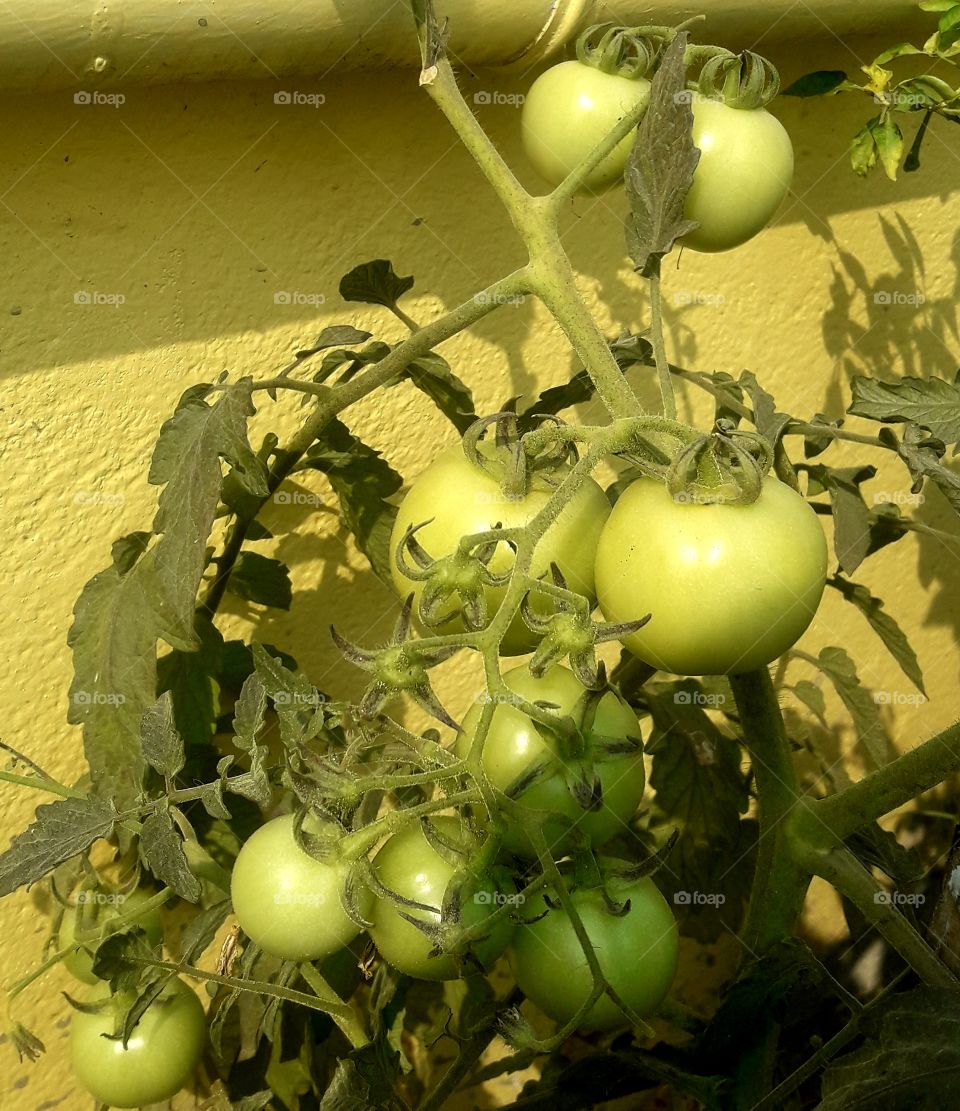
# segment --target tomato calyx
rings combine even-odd
[[[528,453],[521,434],[518,415],[511,411],[502,411],[478,419],[464,433],[462,444],[464,452],[470,463],[491,475],[498,483],[506,500],[521,500],[536,482],[550,488],[556,487],[567,464],[577,456],[573,443],[558,440],[550,444],[546,450],[537,454]],[[552,414],[532,414],[533,419],[562,426],[565,422]],[[484,437],[492,426],[494,430],[493,443]]]
[[[657,56],[657,46],[650,35],[639,34],[637,29],[606,22],[589,27],[577,38],[576,51],[578,61],[606,73],[631,79],[645,78],[653,67]]]
[[[730,107],[747,110],[763,108],[778,94],[780,87],[779,72],[769,60],[754,52],[748,50],[737,54],[728,51],[718,52],[704,63],[699,75],[697,83],[700,93],[710,99],[721,100]]]
[[[459,730],[459,725],[442,706],[432,688],[427,673],[430,668],[452,656],[459,649],[457,645],[425,648],[410,640],[413,594],[404,603],[390,642],[380,650],[366,650],[344,639],[331,625],[331,636],[345,658],[362,669],[372,674],[373,678],[363,693],[358,704],[361,715],[368,718],[377,716],[391,700],[402,694],[410,696],[420,707],[446,725]]]
[[[471,631],[479,631],[488,624],[487,588],[505,586],[510,579],[510,571],[498,575],[488,568],[499,543],[504,542],[516,550],[516,545],[507,538],[500,540],[495,533],[501,528],[499,521],[491,531],[464,537],[454,554],[434,560],[416,537],[417,532],[432,522],[426,521],[408,527],[396,548],[395,559],[400,572],[411,581],[426,583],[417,604],[417,615],[422,624],[430,628],[439,627],[459,613],[466,628]]]
[[[534,610],[530,602],[530,590],[521,601],[521,613],[524,621],[531,630],[542,637],[528,665],[531,674],[540,679],[549,668],[567,658],[574,674],[585,687],[596,689],[606,684],[603,669],[598,664],[595,651],[596,645],[612,640],[618,640],[642,627],[650,620],[650,613],[634,621],[623,623],[594,622],[591,616],[592,605],[587,598],[569,590],[559,567],[555,563],[551,565],[552,583],[542,583],[541,592],[548,595],[555,608],[552,614],[545,615]]]
[[[668,469],[665,478],[668,491],[675,502],[694,504],[727,503],[745,505],[755,502],[760,496],[763,478],[773,463],[773,451],[768,441],[757,433],[737,428],[730,420],[722,419],[717,421],[711,432],[696,439],[682,449]]]

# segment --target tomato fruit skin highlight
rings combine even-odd
[[[622,832],[640,804],[645,784],[642,742],[635,752],[595,760],[593,770],[600,779],[604,805],[597,811],[584,810],[572,795],[563,777],[564,767],[554,739],[516,706],[501,701],[495,708],[484,743],[483,766],[494,788],[504,793],[529,766],[545,758],[551,760],[554,769],[515,798],[531,811],[545,811],[539,824],[553,853],[565,851],[574,826],[597,847]],[[524,665],[503,674],[505,685],[528,702],[544,701],[555,704],[558,717],[570,715],[586,690],[569,669],[555,664],[540,678],[534,677]],[[635,713],[611,690],[602,697],[587,736],[631,737],[641,743],[641,732]],[[454,747],[458,755],[465,758],[470,749],[483,707],[477,703],[466,713]],[[519,828],[504,835],[504,847],[519,856],[533,858],[537,854],[525,831]]]
[[[599,889],[577,889],[571,894],[605,977],[627,1006],[642,1018],[655,1012],[664,1000],[676,975],[680,942],[676,922],[668,903],[650,878],[635,880],[608,879],[607,890],[616,900],[630,900],[630,908],[622,918],[609,913]],[[525,918],[543,917],[518,926],[507,955],[519,987],[534,1004],[560,1024],[570,1021],[591,994],[594,980],[568,914],[562,908],[550,909],[541,894],[536,894],[520,909]],[[593,1005],[580,1025],[583,1030],[611,1030],[628,1024],[628,1020],[608,995],[602,995]]]
[[[442,908],[445,891],[456,870],[426,839],[419,822],[411,822],[389,838],[379,850],[373,862],[374,872],[384,885],[401,896],[438,909]],[[378,896],[371,913],[372,928],[368,931],[382,958],[403,974],[424,980],[452,980],[462,975],[453,956],[448,954],[431,955],[433,941],[400,915],[400,910],[426,922],[439,922],[441,916],[435,912],[400,906],[386,897]],[[477,924],[498,908],[498,894],[491,883],[481,882],[474,891],[465,891],[461,905],[461,922],[466,928]],[[504,951],[514,933],[514,922],[506,916],[492,927],[491,933],[473,945],[473,954],[484,969],[489,968]],[[432,818],[435,828],[450,841],[465,846],[459,819],[448,815]],[[463,971],[470,971],[470,965],[465,963]]]
[[[643,478],[630,485],[615,505],[598,545],[596,572],[600,608],[609,622],[630,621],[651,612],[651,621],[622,641],[632,653],[655,668],[682,675],[733,674],[753,670],[771,662],[793,645],[810,624],[822,596],[827,568],[827,544],[816,513],[795,490],[767,475],[759,499],[750,505],[676,503],[662,482]]]
[[[701,252],[720,252],[739,246],[760,232],[773,217],[789,190],[794,168],[793,148],[788,134],[778,119],[762,108],[750,109],[734,108],[721,102],[693,95],[693,143],[701,152],[691,187],[685,199],[683,217],[699,221],[700,226],[681,238],[679,244]]]
[[[125,1050],[121,1041],[102,1036],[113,1034],[115,1020],[112,1006],[95,1013],[74,1012],[71,1022],[71,1061],[78,1079],[98,1101],[115,1108],[136,1108],[170,1099],[188,1082],[200,1061],[206,1042],[206,1018],[200,1000],[181,980],[174,980],[148,1009],[134,1028]],[[92,998],[105,998],[107,991],[94,991]]]
[[[390,539],[391,571],[396,590],[401,598],[414,594],[414,615],[425,584],[406,578],[396,565],[394,555],[409,526],[430,522],[417,532],[417,539],[433,560],[455,553],[462,537],[491,529],[499,523],[505,528],[525,526],[548,501],[552,491],[544,484],[535,484],[518,500],[507,499],[493,476],[467,459],[459,443],[441,454],[415,481],[400,506]],[[587,478],[543,536],[534,553],[529,574],[538,577],[549,572],[551,562],[556,562],[571,589],[594,598],[594,555],[600,532],[609,513],[609,503],[599,484]],[[514,655],[532,650],[538,641],[517,613],[501,643],[501,654]],[[488,566],[493,573],[502,573],[514,565],[514,554],[506,543],[499,544]],[[426,632],[429,636],[465,631],[459,612],[439,626]],[[488,616],[491,620],[504,595],[506,587],[486,587]],[[531,597],[531,606],[538,612],[551,612],[544,598]]]
[[[294,815],[290,814],[270,820],[253,834],[243,845],[234,865],[231,880],[231,896],[238,923],[246,934],[267,953],[288,960],[315,960],[335,953],[359,934],[360,929],[342,908],[339,893],[346,879],[347,866],[315,860],[297,844],[294,834]],[[365,916],[373,900],[371,892],[362,889],[358,894],[361,913]]]
[[[617,122],[642,102],[649,101],[650,83],[644,78],[632,78],[608,73],[576,60],[569,60],[550,67],[535,80],[526,95],[521,114],[522,142],[529,161],[541,176],[552,186],[558,185],[581,160],[593,150]],[[582,191],[599,192],[621,180],[634,138],[632,132],[587,176]]]

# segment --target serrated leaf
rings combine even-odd
[[[646,277],[655,273],[663,256],[671,250],[676,240],[697,226],[697,222],[683,218],[683,205],[701,154],[692,141],[693,118],[689,96],[685,90],[686,70],[684,56],[688,35],[680,31],[665,51],[651,86],[649,105],[640,126],[625,169],[625,184],[631,210],[626,229],[627,249],[636,270]]]
[[[834,548],[840,566],[845,573],[851,574],[869,553],[870,547],[872,514],[860,490],[860,484],[874,477],[877,470],[871,466],[841,469],[832,468],[821,465],[803,466],[799,468],[804,470],[829,494],[834,521]]]
[[[869,865],[878,867],[893,880],[897,887],[906,886],[922,879],[925,873],[925,867],[917,852],[902,845],[893,832],[884,829],[876,823],[872,823],[859,830],[845,841],[848,846],[860,860]]]
[[[346,426],[334,419],[325,428],[321,439],[310,448],[304,460],[305,465],[318,470],[326,475],[339,500],[344,521],[375,572],[384,582],[391,583],[389,541],[397,509],[385,500],[402,488],[402,479],[377,452],[355,437]]]
[[[899,441],[892,429],[882,428],[877,437],[884,444],[895,449],[908,468],[913,479],[912,493],[917,493],[922,488],[924,479],[930,478],[947,499],[956,513],[960,514],[960,480],[953,470],[947,468],[940,461],[946,449],[943,441],[929,435],[917,425],[907,424],[902,437]]]
[[[112,803],[92,798],[68,798],[37,806],[34,822],[12,840],[10,847],[0,854],[0,896],[6,895],[23,886],[35,883],[61,864],[83,852],[99,839],[109,837],[113,830],[117,815]]]
[[[410,276],[401,277],[396,274],[390,261],[382,259],[376,259],[358,266],[347,273],[341,280],[339,286],[340,295],[345,301],[377,304],[391,309],[395,307],[399,299],[414,286],[414,278]]]
[[[151,484],[163,487],[152,529],[161,536],[153,549],[155,573],[155,608],[159,617],[160,634],[173,648],[190,649],[198,644],[193,626],[197,593],[205,565],[204,545],[212,527],[221,492],[222,480],[221,459],[227,459],[237,480],[255,497],[268,497],[265,466],[251,448],[247,438],[247,421],[255,412],[249,391],[241,385],[225,390],[213,406],[202,397],[192,396],[162,427],[152,458],[148,479]]]
[[[808,680],[799,680],[791,688],[796,697],[826,726],[826,703],[824,695],[820,687]]]
[[[123,575],[130,570],[147,549],[153,534],[147,531],[137,531],[116,539],[111,546],[111,557],[115,568]]]
[[[230,900],[224,899],[203,911],[191,920],[183,934],[180,942],[182,959],[186,963],[196,965],[199,959],[212,944],[218,931],[231,911]]]
[[[835,70],[824,70],[812,72],[801,77],[782,90],[780,95],[804,98],[829,94],[837,90],[839,86],[847,80],[846,72]]]
[[[852,401],[848,411],[853,414],[873,420],[888,423],[913,422],[927,429],[946,444],[953,444],[960,441],[960,385],[935,377],[923,379],[907,377],[891,382],[856,376],[852,382]]]
[[[836,576],[828,580],[828,584],[838,590],[844,598],[856,606],[867,620],[906,675],[921,693],[925,694],[921,669],[916,655],[903,631],[892,617],[883,610],[884,602],[863,586]]]
[[[174,722],[187,747],[196,749],[209,743],[215,731],[220,708],[220,684],[218,680],[224,665],[224,642],[220,633],[208,618],[198,617],[195,626],[200,644],[196,651],[171,650],[157,661],[157,693],[169,692],[172,698]]]
[[[141,745],[144,757],[149,765],[162,775],[169,778],[176,776],[183,768],[185,761],[183,741],[175,727],[172,696],[168,690],[150,707],[146,710],[141,720]]]
[[[156,980],[157,972],[147,967],[144,963],[155,959],[155,955],[142,929],[133,929],[109,936],[97,947],[92,964],[94,974],[98,979],[109,981],[115,990],[135,990],[145,978]]]
[[[322,350],[333,347],[347,347],[365,342],[372,337],[372,333],[358,329],[351,325],[331,325],[324,328],[315,341],[307,347],[296,351],[295,355],[297,359],[306,358]]]
[[[828,647],[821,650],[817,659],[817,666],[831,682],[845,706],[853,721],[860,742],[875,767],[879,767],[886,763],[889,757],[890,741],[880,715],[879,708],[867,689],[861,686],[854,663],[843,648]]]
[[[123,576],[114,566],[99,573],[86,584],[73,610],[74,619],[67,638],[73,657],[74,677],[69,691],[68,723],[82,725],[84,749],[96,795],[115,800],[121,810],[136,802],[144,769],[140,740],[140,723],[143,714],[156,699],[156,621],[146,586],[152,573],[152,553],[147,554]]]
[[[353,1051],[338,1062],[335,1074],[320,1102],[319,1111],[405,1111],[405,1106],[394,1093],[394,1085],[399,1076],[398,1056],[385,1042],[380,1041]]]
[[[869,1039],[853,1051],[838,1058],[826,1069],[822,1079],[822,1100],[816,1111],[852,1111],[862,1108],[872,1111],[941,1111],[954,1105],[960,1077],[960,1000],[955,992],[946,988],[920,987],[905,993],[892,996],[881,1009],[874,1010],[864,1026]]]
[[[477,419],[472,392],[469,387],[454,374],[446,360],[434,352],[429,352],[408,365],[403,374],[422,392],[429,397],[461,434]]]
[[[175,827],[169,809],[155,809],[142,824],[140,832],[140,851],[144,861],[154,876],[188,902],[197,903],[202,893],[201,884],[191,871],[183,850],[182,839]]]
[[[228,592],[251,602],[278,609],[289,610],[292,600],[292,587],[287,566],[280,561],[251,551],[240,552],[229,577],[227,587]]]
[[[556,415],[571,407],[591,400],[595,394],[596,387],[586,370],[582,370],[565,383],[545,389],[520,417],[521,431],[526,431],[536,423],[532,419],[535,415],[544,414]]]

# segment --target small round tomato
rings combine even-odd
[[[788,133],[780,122],[763,108],[736,108],[719,101],[693,95],[693,143],[701,152],[692,185],[686,197],[683,215],[701,225],[680,239],[680,245],[704,252],[719,252],[738,246],[754,236],[768,224],[789,190],[794,168],[793,148]]]
[[[418,477],[401,504],[391,537],[391,552],[395,553],[408,528],[429,522],[415,534],[426,553],[434,560],[455,553],[462,537],[493,529],[498,523],[506,528],[526,526],[549,499],[553,488],[534,474],[527,493],[518,499],[507,498],[494,476],[467,459],[461,446],[456,445],[443,453]],[[589,479],[583,483],[541,539],[535,551],[530,571],[535,578],[549,572],[551,563],[557,563],[570,589],[594,597],[593,561],[596,543],[609,511],[609,503],[598,484]],[[537,640],[517,613],[500,647],[503,655],[513,655],[532,650]],[[399,596],[414,595],[414,614],[425,583],[408,579],[391,560],[392,574]],[[487,565],[493,574],[503,574],[514,565],[513,549],[501,542]],[[506,587],[484,587],[490,619],[502,600]],[[431,631],[439,635],[465,630],[460,613]],[[550,613],[548,602],[538,596],[531,599],[532,607],[539,612]]]
[[[244,843],[234,865],[231,880],[231,896],[237,920],[242,930],[267,953],[286,960],[311,961],[333,954],[358,935],[360,929],[342,908],[340,894],[347,877],[348,866],[319,861],[300,848],[294,836],[294,815],[285,815],[267,822]],[[358,894],[361,914],[366,916],[372,901],[372,894],[363,888]]]
[[[549,846],[557,856],[566,850],[574,827],[586,835],[594,846],[600,846],[624,830],[642,800],[645,782],[642,742],[636,715],[612,689],[600,697],[591,723],[579,722],[586,748],[584,763],[600,781],[602,804],[598,810],[584,810],[571,791],[568,781],[576,776],[576,764],[570,759],[568,770],[555,736],[507,701],[499,701],[495,708],[483,746],[483,766],[495,790],[505,793],[535,765],[546,762],[547,770],[514,798],[528,810],[543,812],[539,823]],[[588,692],[570,670],[556,664],[538,679],[525,667],[514,668],[503,676],[506,685],[525,701],[551,703],[558,717],[584,715],[581,701]],[[463,758],[470,752],[483,707],[477,703],[466,713],[456,744],[456,753]],[[524,830],[517,828],[504,837],[505,848],[526,858],[537,854]],[[636,741],[634,751],[605,755],[601,746],[612,739]]]
[[[126,1046],[112,1038],[115,1027],[115,1008],[108,1002],[104,1009],[94,1013],[74,1012],[71,1025],[71,1059],[76,1076],[97,1101],[114,1108],[136,1108],[169,1100],[187,1083],[199,1063],[206,1041],[206,1019],[200,1000],[182,981],[173,980],[136,1023]],[[96,990],[91,999],[107,999],[107,990]]]
[[[436,909],[429,911],[404,907],[385,897],[377,897],[372,911],[370,935],[381,956],[401,973],[424,980],[456,979],[469,965],[460,968],[451,954],[430,955],[435,943],[420,930],[401,916],[400,910],[424,922],[440,923],[445,891],[458,870],[427,841],[420,823],[411,822],[389,838],[376,854],[373,865],[377,878],[388,888],[403,897]],[[488,881],[464,884],[460,900],[461,925],[468,928],[488,917],[512,892],[501,893]],[[510,941],[515,924],[506,916],[493,925],[489,935],[483,937],[470,948],[473,958],[484,969],[491,967]],[[460,820],[449,815],[431,818],[438,833],[467,852],[464,864],[469,864],[469,852],[476,847],[463,835]]]
[[[824,589],[827,561],[826,540],[816,514],[800,494],[771,476],[765,477],[760,496],[752,505],[683,503],[674,501],[663,482],[643,478],[630,485],[616,504],[598,545],[596,571],[600,607],[609,622],[627,622],[651,613],[651,621],[622,641],[632,653],[655,668],[683,675],[740,673],[762,667],[789,649],[810,624]]]
[[[623,117],[640,104],[649,101],[651,83],[642,77],[629,77],[607,72],[577,60],[570,60],[552,66],[539,76],[530,88],[523,105],[521,118],[522,140],[528,158],[537,171],[549,184],[556,186],[592,151]],[[621,180],[634,137],[631,133],[590,173],[584,184],[585,191],[597,192]]]
[[[629,908],[621,917],[610,912],[599,889],[576,889],[571,895],[608,983],[632,1011],[642,1018],[655,1012],[666,997],[677,969],[679,943],[677,926],[669,905],[650,878],[637,880],[609,879],[605,887],[613,899],[622,902],[629,900]],[[561,908],[551,910],[540,893],[527,901],[522,910],[526,922],[518,925],[508,954],[519,988],[543,1012],[561,1024],[568,1023],[593,992],[593,978],[568,913]],[[597,999],[580,1026],[587,1030],[610,1030],[629,1022],[607,994]]]
[[[78,924],[77,919],[80,912],[80,929],[84,932],[101,929],[112,917],[134,910],[152,898],[155,893],[140,889],[135,889],[125,895],[121,893],[113,894],[100,891],[82,891],[79,896],[84,900],[83,907],[68,906],[64,910],[58,933],[58,943],[61,949],[73,944]],[[64,958],[63,963],[73,976],[82,982],[93,985],[99,982],[92,969],[93,954],[99,943],[98,939],[86,947],[76,949]],[[163,928],[159,908],[152,908],[132,921],[125,929],[139,928],[145,930],[149,943],[154,947],[163,941]]]

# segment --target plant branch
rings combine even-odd
[[[676,405],[669,363],[667,357],[664,339],[661,285],[661,268],[659,257],[648,279],[649,283],[651,318],[651,338],[661,394],[664,416],[669,419],[676,419]]]

